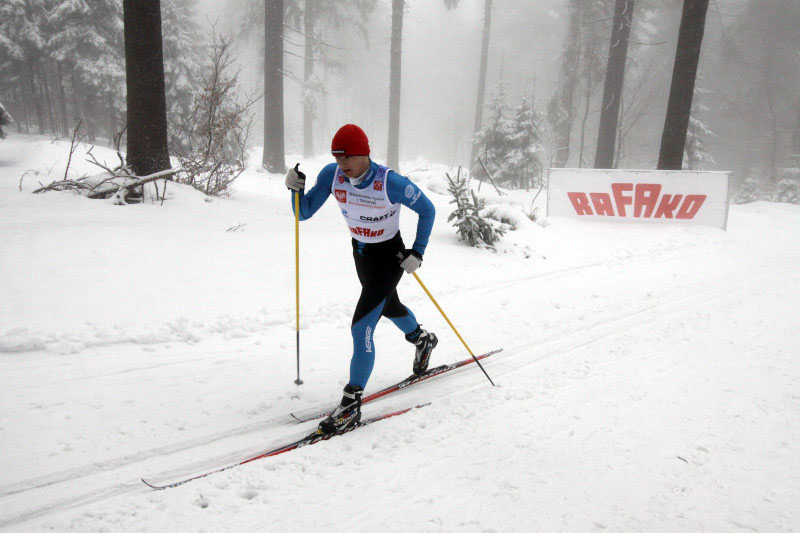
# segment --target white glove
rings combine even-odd
[[[299,171],[299,163],[293,168],[289,169],[286,175],[285,183],[287,187],[292,190],[298,191],[302,191],[305,186],[305,180],[306,176],[303,172]]]
[[[406,273],[410,274],[416,271],[421,265],[422,261],[422,257],[416,250],[406,250],[403,252],[398,252],[397,256],[400,261],[400,266]]]

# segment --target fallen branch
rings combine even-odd
[[[140,177],[133,177],[138,181],[119,187],[128,190],[132,188],[146,184],[155,181],[159,179],[167,179],[167,177],[171,176],[181,171],[181,169],[167,169],[146,176]]]
[[[24,179],[29,173],[35,175],[33,176],[37,176],[39,175],[39,171],[35,170],[26,170],[21,176],[19,182],[19,190],[21,193],[22,189],[22,183]]]

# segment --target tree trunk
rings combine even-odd
[[[83,111],[84,120],[87,130],[87,140],[94,145],[97,139],[97,130],[95,124],[93,111],[94,109],[93,101],[90,94],[83,99],[84,103],[82,107]]]
[[[109,90],[106,95],[107,128],[109,145],[113,147],[117,130],[116,125],[115,108],[113,100],[113,95]]]
[[[314,156],[313,141],[313,124],[315,112],[314,100],[315,96],[313,93],[316,89],[312,82],[314,66],[314,57],[315,53],[313,35],[315,23],[315,4],[314,0],[305,0],[304,9],[304,36],[305,34],[304,83],[303,114],[303,127],[304,143],[303,154],[306,158]]]
[[[554,163],[554,167],[565,167],[569,159],[570,151],[571,128],[573,120],[573,106],[574,90],[578,83],[578,70],[580,58],[579,44],[580,30],[580,0],[571,0],[569,8],[569,27],[561,68],[558,93],[556,102],[555,117],[556,154]]]
[[[472,143],[471,164],[475,162],[478,155],[478,145],[475,141],[475,135],[482,129],[482,121],[483,107],[485,95],[486,80],[488,61],[488,47],[490,35],[492,0],[484,0],[484,23],[481,50],[481,57],[476,106]]]
[[[61,126],[62,134],[65,138],[69,137],[69,121],[64,84],[64,80],[62,68],[60,62],[56,62],[57,72],[58,96],[61,119]]]
[[[609,49],[609,55],[606,72],[595,161],[594,168],[613,168],[614,155],[620,104],[623,92],[628,43],[635,0],[616,0],[615,11]]]
[[[585,82],[585,95],[584,108],[581,123],[581,128],[578,159],[578,167],[583,168],[585,164],[584,153],[586,146],[586,133],[587,125],[591,109],[591,102],[595,87],[595,79],[592,73],[596,64],[598,63],[598,57],[593,54],[587,58],[589,62],[587,69],[588,75]]]
[[[387,165],[394,170],[399,171],[399,134],[400,112],[401,80],[403,16],[404,0],[392,0],[392,22],[390,64],[390,98]]]
[[[87,139],[90,143],[94,143],[96,139],[94,123],[90,112],[91,108],[89,101],[83,95],[83,87],[79,84],[77,73],[73,70],[70,78],[72,87],[73,105],[76,117],[81,119],[82,126],[86,128]]]
[[[52,134],[57,135],[58,130],[56,121],[55,112],[51,95],[47,73],[47,69],[44,69],[43,62],[39,62],[38,69],[39,77],[41,81],[40,92],[40,98],[43,98],[46,106],[47,121],[49,122],[50,130]]]
[[[143,176],[170,168],[168,147],[165,88],[162,41],[160,0],[123,0],[125,53],[126,61],[127,115],[128,124],[127,135],[127,162],[138,176]]]
[[[268,172],[277,173],[282,173],[286,171],[284,151],[283,51],[283,34],[284,0],[265,0],[265,33],[264,76],[264,146],[262,158],[262,165]]]
[[[35,107],[38,124],[38,131],[40,135],[43,135],[45,131],[44,124],[43,112],[41,104],[41,99],[36,96],[36,87],[34,77],[34,66],[30,60],[27,64],[27,73],[28,89],[28,97],[33,103]]]
[[[792,135],[792,166],[796,167],[800,167],[800,100],[798,100],[796,108],[796,117],[795,126]]]
[[[704,31],[708,0],[684,0],[682,17],[680,26],[672,79],[657,168],[667,170],[680,170],[682,166],[686,137],[690,116],[698,63]]]

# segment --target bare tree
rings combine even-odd
[[[392,23],[390,65],[390,98],[387,164],[391,168],[399,171],[399,133],[402,50],[403,11],[405,6],[404,0],[392,0]]]
[[[168,145],[161,25],[160,0],[123,0],[126,71],[128,132],[127,137],[127,163],[138,176],[148,175],[170,168]]]
[[[284,113],[283,90],[283,34],[284,0],[265,0],[265,44],[264,67],[264,145],[262,159],[262,165],[267,171],[275,173],[283,173],[286,169],[284,151]]]
[[[701,46],[704,34],[706,13],[709,4],[708,0],[684,0],[683,10],[679,33],[670,93],[659,155],[658,169],[678,170],[682,168],[686,138],[692,106],[692,101]]]
[[[610,42],[608,63],[606,72],[600,122],[594,168],[612,168],[615,150],[615,145],[620,104],[623,90],[628,43],[631,28],[634,0],[616,0],[615,10]]]
[[[172,152],[180,162],[181,173],[176,181],[189,184],[211,196],[224,196],[230,194],[232,184],[246,168],[248,140],[252,131],[253,117],[250,109],[260,97],[255,91],[243,95],[240,91],[239,72],[235,66],[236,58],[231,39],[214,33],[210,42],[208,64],[202,72],[201,86],[202,90],[197,93],[192,103],[192,114],[182,120],[177,131],[177,142],[173,142]]]

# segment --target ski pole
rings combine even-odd
[[[447,322],[474,360],[492,385],[492,386],[496,386],[488,374],[467,344],[437,302],[433,296],[416,273],[412,271],[412,274],[417,281]]]
[[[296,306],[296,348],[297,370],[297,379],[293,382],[298,386],[304,383],[300,377],[300,304],[299,293],[300,289],[299,280],[299,222],[300,200],[299,190],[294,192],[295,216],[295,250]],[[295,168],[296,170],[299,166],[299,163]]]

